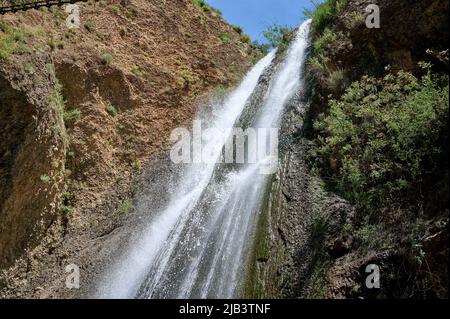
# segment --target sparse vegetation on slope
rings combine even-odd
[[[317,37],[324,32],[327,27],[332,24],[334,19],[338,18],[338,16],[342,11],[348,0],[327,0],[321,3],[315,4],[315,9],[311,10],[306,9],[304,12],[304,16],[312,19],[312,31],[313,35]]]
[[[326,168],[325,174],[329,176],[340,193],[364,210],[376,210],[389,202],[398,202],[406,193],[419,192],[428,176],[436,175],[446,153],[445,139],[448,122],[448,76],[434,76],[428,68],[425,75],[418,79],[412,74],[401,71],[396,74],[389,73],[383,78],[364,77],[359,81],[353,82],[340,99],[329,101],[330,110],[314,123],[319,135],[319,144],[317,154]]]
[[[263,32],[264,37],[267,39],[269,45],[274,48],[279,48],[282,50],[286,48],[288,43],[290,39],[291,33],[292,30],[289,27],[277,25],[273,25],[268,27]]]
[[[156,158],[167,148],[170,132],[173,128],[188,124],[196,112],[196,106],[217,87],[232,87],[261,54],[258,48],[248,45],[249,38],[224,21],[219,12],[203,1],[181,0],[137,0],[123,1],[108,0],[83,2],[80,29],[68,29],[65,23],[67,15],[63,7],[55,6],[0,16],[0,84],[14,99],[29,94],[29,101],[17,101],[17,114],[9,112],[13,103],[1,98],[0,121],[17,125],[9,129],[4,125],[0,147],[8,153],[5,174],[0,169],[0,226],[0,248],[4,262],[0,278],[0,297],[38,297],[43,294],[54,294],[65,297],[82,292],[62,291],[55,284],[55,269],[70,256],[78,256],[81,264],[90,267],[104,257],[96,254],[79,255],[99,236],[103,236],[120,227],[131,211],[135,180],[142,171],[147,160]],[[28,177],[30,185],[22,181],[20,193],[9,191],[17,177],[8,171],[13,168]],[[21,145],[17,139],[25,133],[32,140],[34,134],[47,140]],[[33,151],[34,156],[18,157],[16,149]],[[47,164],[47,157],[56,152],[62,157]],[[45,115],[48,108],[58,113],[49,119]],[[29,87],[17,87],[16,79],[22,79]],[[38,124],[39,131],[32,130],[36,111]],[[29,199],[18,200],[13,196],[24,196],[29,191]],[[27,275],[27,283],[15,279]],[[54,133],[62,145],[53,142]],[[25,159],[32,160],[39,165],[30,165]],[[44,286],[43,290],[35,291],[36,286]],[[23,222],[22,215],[28,216],[27,223]],[[38,222],[41,213],[46,219]],[[48,213],[40,208],[49,206]],[[7,77],[14,72],[17,77]],[[16,71],[16,65],[24,67]],[[36,162],[36,156],[44,162]],[[15,240],[18,245],[9,245]]]
[[[12,54],[18,54],[26,52],[28,49],[25,39],[27,33],[24,29],[13,27],[1,21],[0,22],[0,61],[5,59]]]
[[[307,97],[289,110],[282,133],[291,134],[289,148],[270,195],[270,226],[260,232],[269,232],[269,258],[255,262],[258,278],[249,290],[258,297],[262,291],[253,287],[268,287],[263,295],[278,298],[448,298],[448,225],[449,221],[448,150],[448,0],[398,1],[380,0],[376,2],[382,9],[382,24],[380,30],[365,27],[366,7],[373,2],[369,0],[326,0],[306,15],[313,18],[310,53],[305,72],[308,91]],[[369,289],[366,285],[366,267],[371,264],[379,265],[381,289]],[[305,115],[302,111],[303,102],[308,105]]]
[[[380,30],[364,27],[365,8],[370,2],[329,0],[317,6],[315,11],[306,13],[312,18],[312,48],[308,63],[311,105],[304,132],[313,144],[310,155],[312,172],[317,173],[325,180],[327,189],[349,200],[357,209],[356,218],[337,230],[329,225],[333,220],[328,221],[324,231],[324,246],[328,240],[335,243],[331,250],[322,249],[321,256],[327,256],[318,268],[325,266],[330,270],[324,275],[327,285],[323,286],[324,278],[319,278],[312,288],[320,286],[326,296],[404,297],[447,296],[448,271],[437,262],[441,256],[448,256],[448,246],[442,244],[449,235],[445,229],[448,224],[448,92],[448,27],[448,17],[441,12],[448,11],[448,2],[437,0],[428,0],[406,7],[399,2],[380,1],[384,14],[384,24]],[[339,284],[340,277],[331,273],[356,266],[363,267],[362,260],[378,263],[382,267],[384,286],[380,291],[369,291],[354,277],[347,278],[352,285]],[[411,28],[431,34],[427,44],[415,37],[401,38],[403,28],[411,32]],[[427,8],[438,8],[444,11],[434,11],[434,21],[416,17]],[[417,26],[403,17],[414,16],[424,23]],[[429,52],[441,52],[441,60]],[[431,22],[434,29],[427,29]]]

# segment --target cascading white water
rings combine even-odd
[[[266,155],[260,155],[256,164],[249,164],[227,169],[213,163],[191,164],[165,210],[156,214],[140,238],[108,272],[100,285],[97,296],[103,298],[230,298],[237,295],[241,280],[253,229],[256,224],[261,201],[269,176],[260,174],[259,168],[267,161]],[[307,38],[310,21],[301,26],[293,43],[288,50],[285,60],[280,65],[272,79],[267,93],[253,121],[253,127],[260,128],[277,127],[285,104],[294,93],[298,91],[301,84],[301,70],[307,45]],[[237,122],[263,71],[272,63],[276,52],[272,52],[258,63],[249,73],[238,88],[230,95],[208,120],[209,126],[222,129],[223,134],[206,135],[207,145],[211,145],[211,150],[206,151],[214,158],[219,159],[230,128]]]

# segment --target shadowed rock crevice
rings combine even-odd
[[[0,253],[1,257],[0,266],[4,267],[14,262],[16,258],[24,254],[26,248],[32,248],[42,235],[56,218],[59,207],[59,198],[64,176],[64,162],[65,150],[64,139],[65,129],[62,120],[62,111],[59,104],[55,87],[47,87],[31,83],[40,83],[37,79],[42,78],[51,79],[51,74],[42,65],[46,62],[39,58],[36,62],[26,62],[27,72],[24,65],[17,65],[0,73],[0,121],[1,125],[0,158]],[[12,83],[11,78],[16,78]],[[34,90],[29,89],[34,86]]]

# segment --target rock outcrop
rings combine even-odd
[[[305,72],[305,82],[310,91],[304,99],[294,98],[285,112],[282,164],[267,194],[251,261],[244,295],[248,297],[269,298],[448,298],[448,193],[442,196],[430,196],[438,185],[445,190],[441,182],[422,188],[423,194],[419,201],[406,196],[394,207],[381,207],[377,214],[362,214],[358,209],[337,195],[329,180],[319,174],[320,159],[309,151],[318,143],[318,135],[313,126],[320,113],[327,112],[330,98],[339,98],[351,82],[359,80],[363,75],[379,76],[387,70],[417,72],[417,62],[424,61],[430,62],[438,72],[448,72],[448,0],[408,1],[376,1],[351,0],[340,2],[345,4],[337,15],[327,23],[330,44],[321,49],[319,63],[309,63]],[[367,4],[378,4],[381,15],[381,29],[367,29],[364,23]],[[371,263],[380,267],[381,289],[369,289],[365,283],[367,277],[366,268]],[[439,179],[445,178],[445,167]],[[313,34],[312,42],[317,40]]]

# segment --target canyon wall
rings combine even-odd
[[[293,99],[291,106],[286,109],[284,135],[282,140],[286,141],[279,170],[267,195],[255,243],[255,250],[250,262],[248,279],[243,293],[245,297],[277,298],[448,298],[448,23],[448,1],[433,0],[419,1],[363,1],[359,0],[339,1],[330,0],[321,5],[313,16],[310,55],[304,75],[306,88],[303,99]],[[357,93],[365,81],[381,81],[383,93],[396,92],[401,88],[388,83],[394,74],[410,74],[412,79],[422,77],[424,65],[430,69],[433,86],[440,88],[442,96],[427,96],[436,99],[436,111],[431,111],[426,133],[422,135],[414,120],[405,121],[406,128],[410,122],[411,139],[416,141],[405,148],[416,154],[423,144],[425,153],[437,155],[431,160],[421,159],[420,179],[410,178],[406,187],[393,190],[389,198],[364,207],[354,193],[350,181],[361,175],[351,175],[347,181],[341,178],[350,163],[348,159],[370,161],[370,152],[361,159],[349,152],[346,158],[337,157],[343,146],[338,145],[331,156],[320,152],[328,145],[339,140],[340,135],[333,135],[322,127],[329,124],[336,134],[340,122],[348,113],[335,111],[337,107],[350,104],[355,95],[362,101],[373,98],[378,92],[373,89],[372,94]],[[365,26],[366,8],[369,4],[376,4],[380,9],[381,24],[379,29],[370,29]],[[380,289],[370,289],[366,285],[366,266],[376,264],[380,270]],[[392,170],[383,182],[377,185],[379,191],[389,188],[394,181]],[[403,162],[387,152],[388,162],[400,166]],[[430,101],[422,100],[410,119],[419,119],[420,105]],[[372,117],[368,114],[355,122],[361,127]],[[356,151],[360,146],[356,137],[347,144]],[[432,127],[437,129],[430,142],[425,138]],[[408,114],[400,114],[390,127],[397,125]],[[366,150],[377,142],[369,135]],[[381,143],[385,133],[380,129],[378,137]],[[342,126],[342,136],[351,126]],[[369,182],[379,175],[370,175]]]
[[[88,1],[81,4],[80,29],[69,29],[66,24],[67,13],[58,6],[0,16],[0,104],[1,139],[0,146],[0,297],[57,297],[81,294],[65,289],[65,266],[75,262],[82,270],[82,281],[96,265],[113,247],[105,248],[130,217],[138,178],[147,162],[154,163],[169,146],[170,130],[180,126],[190,127],[198,105],[211,93],[223,94],[226,89],[235,85],[261,54],[237,31],[223,19],[219,11],[192,0],[124,0],[120,1]]]

